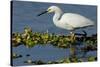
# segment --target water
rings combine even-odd
[[[13,19],[12,28],[12,32],[23,32],[24,28],[25,27],[27,27],[25,26],[31,27],[33,32],[46,32],[48,29],[49,33],[63,34],[67,34],[70,32],[66,30],[65,30],[55,27],[55,25],[54,25],[52,20],[53,14],[46,14],[39,17],[37,17],[37,13],[38,14],[42,11],[46,10],[49,6],[53,5],[57,5],[58,6],[65,12],[71,12],[80,14],[87,17],[88,18],[92,20],[97,24],[97,9],[96,11],[97,7],[95,6],[87,6],[77,5],[63,4],[47,3],[42,3],[32,2],[14,1],[13,4],[13,10],[12,14],[13,12],[12,18],[13,16],[12,21]],[[39,60],[50,61],[60,59],[62,59],[69,56],[69,49],[62,49],[56,48],[52,46],[36,46],[30,49],[26,48],[26,47],[22,45],[20,46],[15,48],[11,48],[13,49],[13,52],[15,52],[19,54],[22,54],[23,56],[22,58],[14,59],[13,62],[14,65],[26,65],[22,62],[25,60],[32,58],[34,60]],[[93,34],[97,32],[96,26],[93,27],[84,29],[88,34],[89,35]],[[95,54],[96,56],[96,51],[94,52],[89,52],[87,55]],[[27,58],[26,58],[25,54],[31,54],[31,57]],[[75,31],[77,32],[81,32],[81,29],[77,30]]]

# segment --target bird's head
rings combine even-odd
[[[62,12],[60,8],[56,6],[50,6],[47,10],[42,12],[43,13],[38,14],[38,16],[43,15],[41,14],[49,13],[58,12]]]
[[[56,6],[51,6],[47,9],[48,13],[51,13],[59,10],[60,8]]]

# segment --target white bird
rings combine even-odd
[[[89,26],[93,26],[94,24],[95,23],[91,20],[79,14],[73,13],[63,13],[63,11],[57,6],[50,6],[47,10],[37,15],[39,16],[46,13],[50,13],[54,12],[55,13],[53,17],[53,21],[56,26],[60,28],[72,31],[78,28],[88,27]],[[71,31],[71,33],[72,33],[72,32]]]

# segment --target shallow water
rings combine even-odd
[[[19,54],[23,55],[23,57],[22,58],[14,59],[14,64],[17,65],[26,64],[22,62],[29,59],[36,60],[43,60],[44,62],[51,61],[59,60],[64,58],[68,56],[70,55],[68,54],[70,54],[68,49],[62,49],[56,48],[52,46],[46,45],[48,46],[36,46],[32,48],[26,48],[25,46],[21,45],[21,46],[14,48],[13,47],[13,51]],[[30,54],[30,57],[25,56],[28,54]],[[66,53],[66,51],[67,51],[67,52]]]
[[[97,16],[96,11],[97,13],[96,8],[96,6],[87,6],[77,5],[63,4],[45,3],[23,2],[14,1],[13,4],[13,13],[12,18],[13,16],[12,21],[13,19],[12,26],[12,32],[23,32],[24,28],[24,27],[29,26],[27,27],[31,27],[33,32],[46,32],[48,29],[49,33],[63,34],[67,34],[70,32],[66,30],[65,30],[55,27],[55,25],[54,25],[52,20],[53,14],[46,14],[39,17],[37,17],[37,13],[38,14],[42,11],[46,10],[49,6],[53,5],[57,5],[58,6],[65,12],[71,12],[80,14],[87,17],[88,18],[89,18],[95,22],[95,25],[97,21],[96,21]],[[20,45],[22,46],[12,48],[13,50],[13,52],[23,55],[23,57],[22,58],[14,59],[13,62],[14,65],[26,65],[22,62],[28,59],[39,60],[49,61],[62,59],[69,56],[70,55],[69,53],[69,49],[64,49],[56,48],[50,45],[49,47],[49,45],[45,46],[36,46],[32,48],[29,48],[31,49],[24,47],[26,46]],[[93,34],[97,32],[96,26],[93,27],[84,29],[84,31],[85,29],[88,35],[89,35]],[[95,55],[96,57],[96,51],[92,52],[87,53],[87,57],[89,55]],[[32,56],[28,57],[24,56],[27,54],[29,54]],[[82,29],[78,29],[80,30],[76,30],[76,32],[81,32]]]

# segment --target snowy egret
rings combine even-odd
[[[46,13],[50,13],[54,12],[55,14],[53,17],[53,21],[56,26],[63,29],[69,30],[72,32],[70,32],[72,35],[72,39],[75,34],[74,35],[73,30],[86,27],[91,26],[95,25],[93,24],[95,23],[91,20],[79,14],[73,13],[63,13],[61,9],[57,6],[50,6],[47,10],[37,15],[39,16]]]

